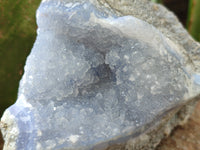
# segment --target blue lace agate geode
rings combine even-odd
[[[185,103],[197,93],[194,89],[196,86],[193,79],[193,74],[184,64],[185,59],[176,44],[151,25],[146,22],[131,16],[120,16],[112,10],[107,8],[96,1],[84,0],[43,0],[37,12],[38,35],[33,48],[27,60],[23,77],[20,84],[17,102],[5,111],[2,121],[8,124],[8,131],[3,130],[4,136],[6,140],[5,148],[10,149],[24,150],[61,149],[69,150],[90,149],[103,149],[113,144],[126,142],[131,137],[136,137],[143,133],[148,129],[159,123],[159,120],[173,109]]]

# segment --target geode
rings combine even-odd
[[[26,61],[25,72],[21,80],[16,103],[7,109],[2,118],[2,131],[5,141],[5,149],[27,150],[58,149],[72,150],[129,149],[140,150],[153,149],[165,135],[170,133],[173,127],[187,119],[189,112],[187,106],[192,106],[200,92],[199,57],[199,44],[193,41],[174,16],[163,7],[144,0],[137,1],[125,0],[49,0],[43,0],[37,11],[37,38],[30,54]]]

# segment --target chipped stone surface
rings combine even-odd
[[[155,11],[162,13],[165,11],[169,18],[163,18],[167,20],[177,20],[174,16],[163,8],[145,1],[117,1],[115,6],[114,1],[94,0],[43,0],[37,12],[38,35],[31,53],[27,59],[24,74],[20,84],[17,102],[6,110],[1,120],[9,127],[1,129],[5,139],[5,149],[9,149],[11,144],[12,149],[22,150],[21,149],[80,149],[104,149],[117,143],[123,146],[132,136],[131,146],[127,149],[132,149],[143,142],[149,141],[149,137],[143,133],[150,129],[155,129],[163,124],[185,104],[199,93],[199,78],[197,65],[198,60],[192,61],[192,46],[186,45],[175,39],[179,36],[174,37],[171,31],[166,35],[168,29],[163,25],[159,25],[160,21],[159,17],[152,16],[152,23],[147,16],[153,14],[153,10],[147,13],[137,14],[135,12],[144,12],[146,7],[150,8],[155,7]],[[130,14],[122,9],[122,11],[117,10],[120,5],[129,8],[129,2],[135,6],[135,10],[130,9]],[[177,23],[177,28],[186,34],[186,31]],[[149,142],[148,146],[155,147],[155,144]],[[193,41],[191,41],[193,45],[199,46]]]
[[[200,107],[200,102],[199,102],[196,107],[194,112],[190,119],[189,118],[188,123],[183,126],[178,126],[172,133],[168,138],[162,140],[162,141],[156,150],[191,150],[195,150],[199,149],[200,145]]]

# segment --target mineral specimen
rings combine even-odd
[[[172,14],[168,12],[162,7],[143,0],[139,1],[85,0],[43,0],[37,12],[38,35],[33,48],[27,60],[24,74],[19,86],[18,98],[15,104],[6,110],[1,120],[6,126],[2,130],[5,141],[5,149],[27,150],[58,149],[72,150],[105,149],[117,149],[116,146],[122,148],[138,150],[141,149],[153,149],[165,135],[163,134],[168,134],[172,128],[186,118],[185,115],[181,121],[180,115],[176,119],[174,115],[186,104],[194,101],[194,97],[200,93],[198,67],[199,60],[193,57],[192,50],[200,45],[191,40],[194,45],[180,43],[178,37],[172,35],[178,32],[182,32],[186,39],[190,38]],[[176,23],[177,31],[173,33],[158,23],[161,19],[157,16],[149,18],[154,13],[160,14],[165,12],[168,18],[164,16],[168,21],[172,20]],[[128,6],[129,3],[134,6],[135,10],[129,10],[133,13],[129,13],[122,7]],[[140,11],[144,13],[142,15],[135,13]],[[144,10],[153,9],[158,12]],[[170,28],[175,26],[172,22]],[[185,110],[181,112],[179,114],[184,114]],[[158,21],[153,20],[156,17]],[[116,7],[120,7],[121,11]]]

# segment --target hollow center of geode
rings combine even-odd
[[[104,63],[105,64],[102,64],[94,68],[91,68],[90,70],[93,74],[94,78],[96,78],[96,80],[92,83],[86,86],[82,85],[84,86],[78,87],[78,92],[79,90],[78,96],[83,96],[85,94],[90,92],[96,88],[102,88],[106,87],[106,83],[108,85],[112,83],[116,84],[116,74],[110,69],[109,65]]]

